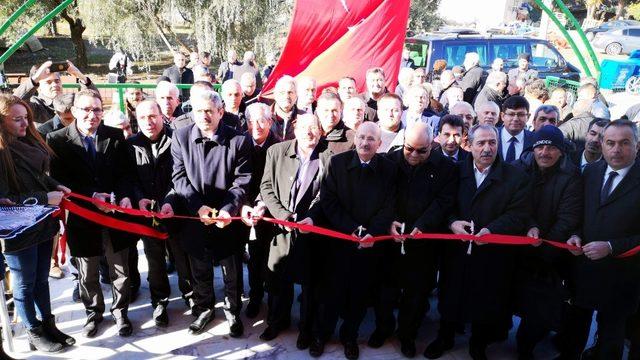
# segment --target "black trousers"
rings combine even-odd
[[[622,359],[624,347],[625,333],[625,325],[627,320],[627,316],[613,311],[599,311],[596,318],[598,323],[597,334],[597,359],[608,360]],[[594,310],[579,307],[574,305],[571,308],[567,318],[566,330],[564,334],[566,346],[562,352],[562,358],[567,360],[574,359],[579,359],[586,345],[589,334]]]
[[[269,271],[267,276],[269,292],[268,295],[268,305],[267,324],[282,330],[289,327],[291,319],[291,311],[294,299],[294,283],[290,275],[283,271]],[[318,287],[314,284],[301,284],[300,315],[300,321],[298,327],[300,332],[312,334],[315,321],[318,314],[319,302]]]
[[[414,340],[425,316],[429,309],[429,295],[435,286],[436,278],[436,260],[433,249],[423,247],[413,248],[406,246],[404,256],[400,251],[400,245],[396,243],[388,243],[382,262],[381,280],[376,292],[374,307],[376,318],[376,329],[390,337],[396,329],[396,322],[393,312],[397,304],[398,310],[398,337],[403,340]]]
[[[248,240],[249,261],[247,265],[249,286],[249,298],[251,303],[260,303],[264,297],[265,289],[265,282],[267,281],[268,273],[267,263],[268,259],[270,242],[272,236],[271,225],[264,223],[260,223],[255,226],[256,240]],[[247,230],[247,238],[249,233]]]
[[[197,317],[203,312],[209,310],[214,310],[215,302],[215,297],[213,283],[214,276],[213,255],[209,249],[203,249],[202,256],[195,256],[189,255],[189,262],[193,279],[193,301],[192,314]],[[231,319],[239,315],[241,308],[241,294],[242,262],[239,254],[236,253],[220,260],[219,263],[221,267],[223,276],[225,298],[223,308],[227,319]]]
[[[185,300],[191,297],[193,293],[191,272],[188,259],[186,255],[175,238],[171,237],[166,241],[150,238],[143,238],[145,256],[147,260],[149,269],[147,275],[151,297],[151,303],[154,308],[160,303],[167,306],[170,295],[170,286],[166,267],[165,254],[167,245],[171,248],[174,254],[175,264],[178,276],[178,283],[182,296]]]

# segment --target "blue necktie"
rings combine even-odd
[[[611,192],[614,179],[619,175],[617,171],[614,171],[610,172],[601,192],[600,203],[603,204],[608,198]]]
[[[91,158],[91,159],[95,159],[96,155],[96,151],[94,143],[91,137],[89,136],[85,136],[84,139],[85,147]]]
[[[515,145],[518,141],[516,137],[512,137],[509,141],[510,143],[505,158],[505,162],[510,163],[514,161],[516,156],[515,157],[516,152]]]

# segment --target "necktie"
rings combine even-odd
[[[611,171],[613,172],[610,172],[602,190],[600,198],[600,203],[603,204],[607,199],[612,189],[613,181],[619,174],[615,171]]]
[[[509,141],[510,144],[507,151],[505,158],[505,162],[510,163],[516,160],[515,157],[516,152],[515,145],[518,141],[516,137],[512,137]]]
[[[91,158],[91,159],[95,159],[96,155],[96,151],[95,146],[93,140],[90,136],[85,136],[84,139],[85,146],[87,151]]]

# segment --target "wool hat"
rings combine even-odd
[[[563,152],[565,151],[564,140],[564,136],[561,130],[555,126],[551,125],[545,125],[537,131],[534,134],[533,148],[540,146],[546,145],[550,145],[554,146]]]

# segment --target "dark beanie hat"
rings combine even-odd
[[[534,137],[533,148],[538,147],[536,146],[550,145],[554,146],[563,152],[565,151],[564,142],[564,136],[561,130],[555,126],[551,125],[545,125],[534,133]]]

